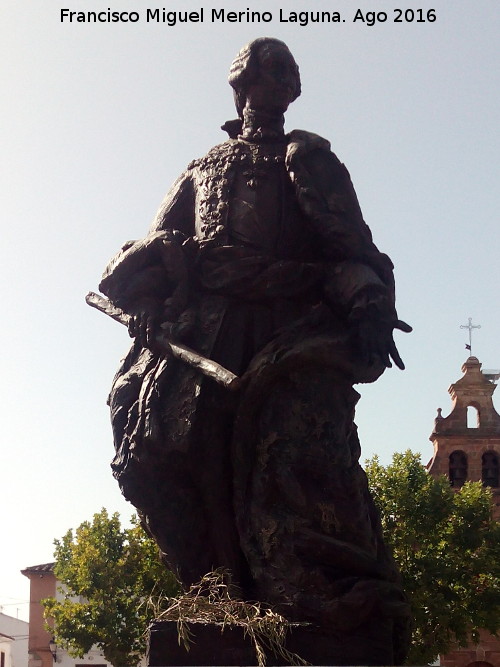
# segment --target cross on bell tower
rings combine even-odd
[[[468,351],[470,352],[470,356],[472,356],[472,330],[475,329],[480,329],[482,325],[473,325],[472,323],[472,319],[470,316],[468,319],[468,324],[466,325],[460,325],[461,330],[462,329],[468,329],[469,333],[469,344],[465,346]]]

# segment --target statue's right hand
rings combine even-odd
[[[131,316],[128,325],[128,331],[130,336],[139,340],[142,347],[153,349],[155,344],[156,335],[159,329],[159,324],[157,316],[152,315],[149,311],[141,310]]]
[[[160,351],[162,347],[158,340],[159,336],[163,335],[172,341],[189,342],[189,338],[195,327],[195,315],[192,309],[186,309],[178,315],[175,311],[168,308],[168,299],[165,304],[167,307],[160,313],[150,309],[139,309],[130,316],[128,327],[129,335],[133,338],[137,339],[142,347],[146,347],[153,351]]]

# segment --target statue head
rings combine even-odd
[[[244,108],[248,104],[253,107],[284,112],[288,106],[292,102],[300,95],[301,87],[299,69],[291,53],[285,43],[277,39],[264,37],[256,39],[242,48],[231,65],[228,80],[234,91],[235,102],[238,115],[242,117]]]

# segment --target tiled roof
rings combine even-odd
[[[53,572],[55,564],[54,562],[49,563],[30,566],[20,571],[23,575],[27,575],[33,573],[49,573]]]

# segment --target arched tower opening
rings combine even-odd
[[[467,455],[462,451],[458,450],[451,453],[449,457],[449,475],[450,485],[455,488],[461,488],[467,479],[468,469]]]
[[[480,412],[478,408],[474,405],[468,405],[467,408],[467,428],[480,428]]]
[[[487,451],[482,456],[482,481],[483,485],[493,488],[499,488],[499,458],[497,453],[493,451]]]

